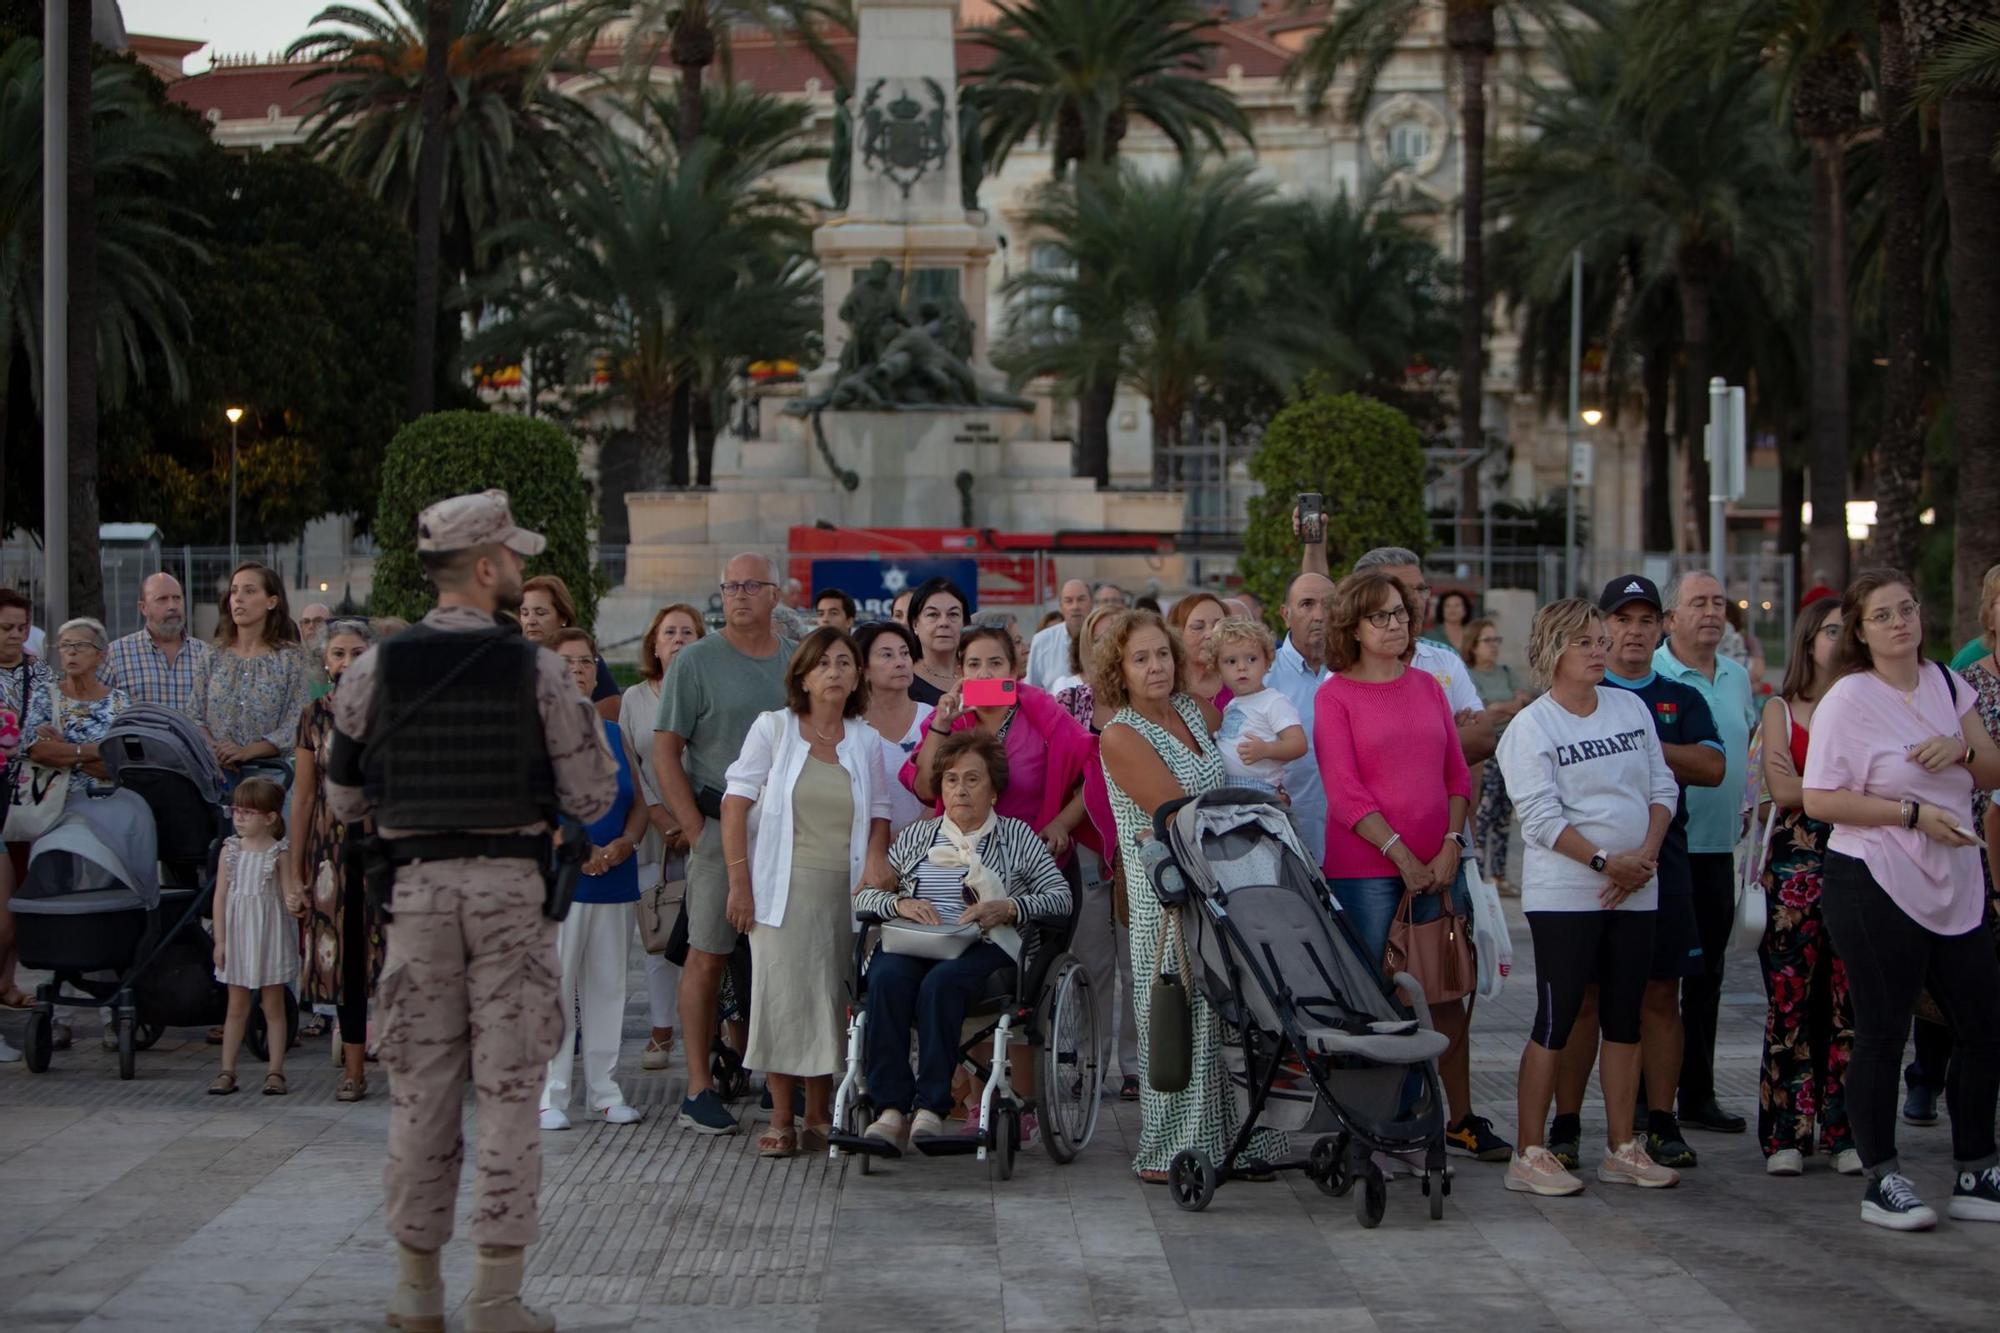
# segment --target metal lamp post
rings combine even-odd
[[[230,470],[230,506],[229,541],[232,573],[238,562],[238,425],[245,411],[241,408],[233,406],[224,410],[231,427]]]

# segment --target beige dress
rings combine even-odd
[[[752,990],[746,1064],[759,1072],[809,1076],[836,1073],[844,1063],[843,1019],[852,942],[850,843],[854,800],[846,769],[808,756],[792,793],[794,833],[790,890],[781,926],[755,925],[749,937],[752,954]]]

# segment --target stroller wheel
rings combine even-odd
[[[1198,1212],[1206,1208],[1214,1196],[1217,1186],[1217,1174],[1214,1164],[1205,1152],[1197,1149],[1180,1151],[1170,1164],[1168,1185],[1176,1205],[1185,1211]]]
[[[1430,1216],[1433,1221],[1441,1220],[1443,1216],[1446,1191],[1441,1174],[1435,1181],[1427,1173],[1426,1182],[1429,1202]]]
[[[43,1073],[49,1068],[53,1042],[53,1008],[45,1005],[33,1011],[30,1015],[23,1043],[23,1058],[26,1069],[32,1073]]]
[[[1309,1174],[1321,1191],[1332,1197],[1343,1197],[1351,1190],[1354,1180],[1347,1163],[1348,1135],[1343,1134],[1335,1136],[1324,1136],[1317,1140],[1311,1149]]]
[[[115,1031],[119,1076],[122,1081],[130,1081],[136,1076],[136,1020],[128,1011],[115,1019]]]
[[[1380,1224],[1386,1209],[1386,1183],[1380,1170],[1371,1162],[1364,1171],[1360,1181],[1362,1188],[1356,1202],[1356,1216],[1362,1227],[1372,1229]]]

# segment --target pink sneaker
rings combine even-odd
[[[1584,1183],[1562,1166],[1561,1162],[1543,1146],[1535,1145],[1517,1151],[1510,1162],[1503,1184],[1507,1190],[1551,1197],[1573,1195],[1583,1191]]]
[[[1644,1188],[1668,1188],[1677,1184],[1680,1177],[1677,1171],[1653,1162],[1636,1137],[1613,1149],[1607,1150],[1597,1169],[1598,1180],[1605,1183],[1628,1184]]]

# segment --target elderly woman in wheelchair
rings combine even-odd
[[[1061,1161],[1082,1145],[1094,1120],[1099,1073],[1087,975],[1075,960],[1059,953],[1072,925],[1075,895],[1040,836],[1026,822],[995,815],[994,804],[1009,780],[1001,742],[973,730],[946,739],[937,761],[944,815],[910,824],[897,838],[888,853],[897,888],[861,890],[855,897],[857,918],[882,929],[863,973],[864,993],[849,1033],[849,1066],[835,1106],[840,1148],[894,1158],[910,1145],[925,1153],[1000,1150],[1010,1171],[1013,1149],[1034,1133],[1021,1100],[1007,1054],[1009,1037],[1042,1046],[1041,1071],[1057,1076],[1071,1100],[1061,1147],[1050,1145]],[[986,1079],[978,1120],[963,1134],[947,1134],[943,1120],[954,1104],[952,1082],[962,1061]],[[985,1030],[965,1041],[965,1019],[994,1014],[990,1063],[979,1061]],[[1060,1050],[1048,1050],[1051,1016],[1060,1020]],[[914,1073],[909,1059],[913,1027],[918,1051]]]

